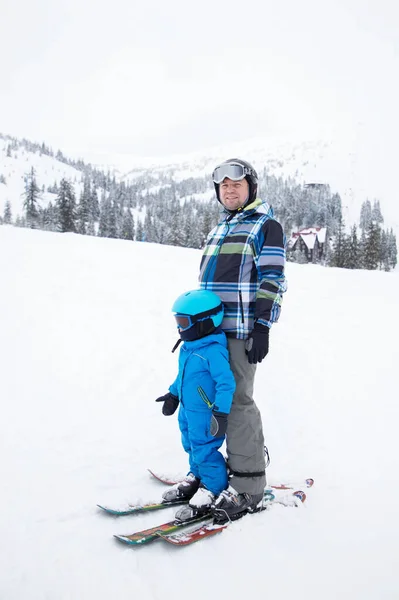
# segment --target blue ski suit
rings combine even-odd
[[[228,414],[230,412],[235,386],[234,376],[230,368],[226,335],[221,331],[193,341],[185,341],[181,347],[179,357],[179,371],[176,379],[168,390],[180,399],[180,406],[178,418],[183,448],[189,455],[190,471],[201,480],[204,486],[216,495],[226,488],[228,484],[227,470],[224,458],[218,450],[223,445],[224,437],[213,437],[210,432],[212,410]]]

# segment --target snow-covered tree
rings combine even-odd
[[[76,201],[74,191],[71,183],[65,178],[63,178],[60,183],[58,195],[56,200],[57,218],[57,230],[63,232],[76,232]]]
[[[388,232],[387,237],[387,251],[389,264],[390,268],[394,269],[396,267],[397,263],[397,248],[396,237],[392,229]]]
[[[347,251],[345,254],[345,267],[351,269],[358,269],[361,267],[360,244],[358,238],[356,225],[354,225],[351,230],[350,236],[349,236],[347,244]]]
[[[371,213],[371,220],[378,224],[382,224],[384,220],[381,212],[380,203],[378,200],[374,200],[373,205],[373,207]]]
[[[139,220],[137,221],[136,234],[136,241],[144,241],[144,234],[143,225],[141,220]]]
[[[128,240],[134,240],[134,233],[135,235],[134,226],[134,219],[130,207],[124,212],[124,217],[122,222],[121,233],[121,238]]]
[[[365,242],[363,252],[363,265],[365,269],[372,270],[378,269],[380,264],[381,248],[381,230],[378,224],[377,224],[372,221],[371,220],[366,231]]]
[[[348,247],[348,243],[347,236],[345,232],[345,227],[343,219],[341,217],[338,223],[338,227],[336,233],[333,244],[333,248],[330,257],[330,266],[344,268],[347,259]]]
[[[370,222],[372,219],[372,213],[371,202],[367,199],[366,201],[362,203],[360,215],[360,227],[364,232],[368,229]]]
[[[11,224],[12,222],[12,213],[11,204],[9,200],[7,200],[5,204],[3,220],[4,224]]]
[[[90,178],[86,175],[84,179],[83,191],[80,196],[80,200],[77,209],[77,232],[81,234],[87,234],[87,228],[90,217],[91,188]]]
[[[27,227],[32,228],[36,228],[38,225],[39,211],[38,204],[40,196],[40,190],[37,184],[35,171],[32,166],[30,173],[25,176],[25,184],[24,201],[23,205],[25,210],[25,215]]]

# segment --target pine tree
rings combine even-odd
[[[381,249],[381,230],[378,224],[377,224],[372,221],[370,221],[369,225],[366,231],[366,235],[364,251],[363,258],[363,264],[365,269],[372,270],[378,269],[380,263]]]
[[[387,247],[388,245],[388,257],[390,268],[394,269],[396,267],[397,263],[397,250],[396,237],[391,227],[391,229],[388,234]]]
[[[388,239],[388,235],[386,231],[382,229],[381,233],[380,252],[379,264],[379,268],[389,272],[390,269],[389,258]]]
[[[356,225],[354,225],[351,230],[351,232],[348,241],[348,246],[347,250],[345,263],[345,267],[351,269],[359,269],[361,265],[360,247],[360,243],[358,239]]]
[[[116,204],[115,199],[109,199],[109,203],[108,226],[108,235],[107,237],[115,239],[119,237],[118,225],[117,214],[117,208]]]
[[[336,235],[341,226],[342,220],[342,201],[340,195],[337,193],[333,195],[329,204],[329,208],[327,218],[327,226],[329,229],[331,235]]]
[[[90,204],[90,212],[94,220],[94,221],[98,221],[100,216],[100,205],[99,203],[97,191],[95,187],[93,186],[91,195]]]
[[[90,216],[91,189],[90,180],[87,175],[84,179],[84,184],[82,193],[81,193],[79,205],[77,211],[77,229],[78,233],[83,234],[87,234],[87,227]]]
[[[360,217],[360,227],[364,232],[368,229],[370,222],[372,219],[372,210],[370,201],[367,199],[366,201],[362,203]]]
[[[121,235],[122,239],[130,240],[134,240],[134,219],[130,207],[125,211],[123,220],[122,222]]]
[[[384,220],[381,212],[380,203],[378,200],[374,200],[373,205],[373,207],[371,213],[371,218],[375,223],[379,224],[383,223]]]
[[[12,215],[11,204],[9,200],[7,200],[5,204],[4,213],[4,224],[11,224],[12,222]]]
[[[100,212],[99,229],[98,234],[100,237],[113,238],[118,238],[117,222],[116,217],[116,207],[114,202],[110,195],[106,196],[106,192],[104,190],[101,201]]]
[[[100,205],[100,212],[99,225],[98,236],[103,237],[109,237],[108,232],[109,234],[109,228],[108,221],[110,209],[110,201],[106,196],[104,191],[103,193]]]
[[[359,242],[359,268],[363,269],[365,268],[364,264],[364,260],[366,243],[366,233],[364,229],[361,229],[361,234]]]
[[[50,231],[57,231],[57,210],[53,205],[51,201],[48,204],[47,208],[44,209],[42,215],[42,224],[44,229]]]
[[[143,225],[141,220],[139,220],[137,221],[136,234],[136,241],[142,242],[143,240],[144,242],[143,235],[144,237]]]
[[[57,230],[63,232],[76,232],[76,200],[72,185],[67,179],[63,178],[60,183],[58,195],[56,201],[57,217]]]
[[[23,205],[25,210],[26,220],[27,227],[32,228],[36,228],[38,224],[39,211],[38,208],[38,203],[40,196],[40,191],[36,179],[36,174],[34,169],[32,166],[30,173],[26,177],[25,186],[24,201]]]
[[[9,143],[7,147],[7,152],[6,156],[9,158],[12,157],[11,150],[11,146]]]
[[[330,259],[330,266],[342,268],[344,267],[347,260],[348,248],[348,242],[347,237],[345,233],[345,228],[344,223],[342,216],[338,222],[338,226],[336,235],[334,241]]]

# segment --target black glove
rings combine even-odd
[[[249,337],[247,341],[246,348],[246,352],[248,356],[248,363],[253,364],[260,363],[266,356],[269,350],[269,333],[270,329],[266,326],[255,324],[254,328]]]
[[[220,412],[212,412],[210,428],[210,434],[214,437],[218,438],[222,437],[226,434],[227,428],[228,418],[228,414]]]
[[[178,407],[179,403],[179,399],[175,396],[169,392],[168,393],[160,397],[155,400],[157,402],[164,402],[162,409],[162,413],[167,416],[173,415]]]

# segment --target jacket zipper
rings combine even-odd
[[[208,408],[212,409],[213,407],[213,405],[208,398],[205,392],[201,386],[199,386],[198,385],[197,390],[201,398],[205,403],[208,407]]]
[[[239,291],[239,298],[240,308],[241,316],[241,320],[243,324],[245,323],[244,314],[243,302],[242,297],[242,293],[240,289]]]

